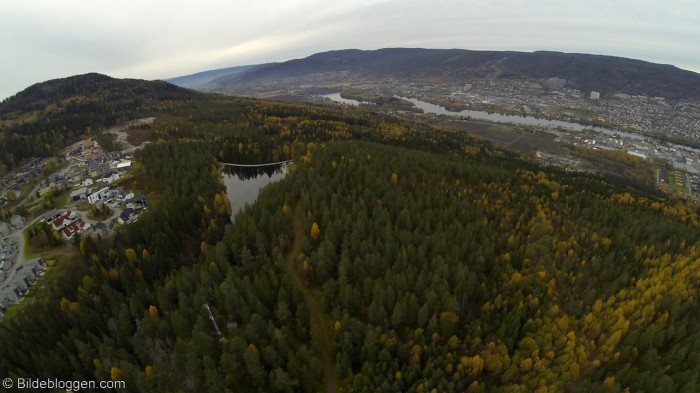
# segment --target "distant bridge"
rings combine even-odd
[[[228,163],[220,162],[220,164],[228,166],[239,167],[256,167],[271,166],[285,164],[294,161],[292,159],[288,160],[270,163],[256,164],[244,164]]]

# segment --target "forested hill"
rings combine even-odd
[[[45,113],[53,112],[58,114],[69,113],[76,111],[91,109],[99,113],[118,110],[134,110],[140,105],[153,106],[161,100],[181,100],[193,98],[199,94],[159,81],[149,81],[134,79],[118,79],[95,73],[90,73],[64,78],[51,80],[33,85],[18,93],[0,102],[0,116],[6,119],[29,112],[37,111]]]
[[[0,138],[5,144],[0,154],[0,164],[5,170],[11,169],[27,158],[51,154],[77,136],[93,133],[122,121],[152,115],[175,104],[179,104],[203,98],[203,94],[178,87],[162,81],[148,81],[132,79],[117,79],[104,75],[92,73],[43,82],[33,85],[0,103]]]
[[[244,92],[264,82],[277,81],[316,75],[331,78],[334,72],[337,78],[365,77],[418,79],[423,78],[438,78],[445,82],[466,83],[476,78],[521,79],[536,79],[557,78],[566,80],[566,87],[587,91],[593,90],[606,93],[625,93],[634,95],[661,96],[669,99],[700,98],[700,74],[665,65],[618,57],[541,51],[532,53],[505,51],[474,51],[458,49],[434,49],[389,48],[371,51],[353,50],[343,50],[320,53],[308,57],[251,69],[247,71],[224,76],[209,83],[205,88],[210,91],[223,92]]]
[[[693,203],[668,198],[622,179],[569,173],[542,166],[464,135],[359,109],[288,104],[221,97],[212,97],[174,108],[152,125],[153,142],[134,155],[139,164],[129,184],[162,184],[166,194],[133,224],[117,230],[112,239],[83,238],[77,246],[81,256],[69,262],[53,287],[44,289],[20,313],[0,324],[0,376],[68,380],[125,380],[129,391],[148,392],[624,392],[697,392],[700,387],[700,296],[700,222]],[[285,178],[265,189],[256,203],[228,223],[230,211],[215,159],[249,163],[295,159]],[[222,333],[218,336],[203,304],[207,304]]]

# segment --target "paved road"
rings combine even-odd
[[[39,221],[42,217],[40,216],[30,222],[25,224],[22,228],[11,233],[7,238],[7,240],[14,240],[18,247],[18,252],[17,256],[15,260],[12,264],[5,282],[11,280],[14,276],[16,272],[16,267],[26,262],[25,253],[25,245],[23,233],[24,229],[30,226]]]
[[[100,222],[106,222],[118,217],[122,213],[122,209],[118,207],[110,207],[112,213],[110,217],[99,220],[89,219],[88,216],[89,211],[82,211],[75,209],[75,206],[69,207],[68,208],[73,210],[80,216],[82,220],[94,226],[96,224]]]
[[[13,232],[7,236],[7,240],[14,240],[18,246],[18,252],[17,257],[8,273],[6,281],[11,279],[15,276],[16,267],[26,262],[25,251],[25,245],[23,231],[44,218],[40,216],[27,223],[20,229]],[[86,211],[81,211],[77,210],[75,204],[67,206],[65,209],[69,209],[75,212],[80,216],[82,220],[89,223],[93,226],[99,222],[105,222],[113,219],[121,215],[122,209],[117,207],[110,207],[113,213],[110,217],[100,220],[89,219],[87,216],[88,212]]]

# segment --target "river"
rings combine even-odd
[[[396,96],[398,98],[411,102],[413,105],[427,113],[431,113],[441,115],[468,117],[475,120],[481,120],[518,125],[535,126],[550,128],[562,128],[575,131],[592,130],[603,133],[610,136],[619,136],[639,140],[643,140],[647,138],[646,136],[603,127],[593,126],[559,120],[553,120],[538,118],[530,116],[510,115],[471,110],[455,111],[451,111],[442,106],[426,102],[415,98],[411,98]],[[366,103],[351,99],[342,98],[339,93],[326,94],[322,96],[337,102],[355,106]]]

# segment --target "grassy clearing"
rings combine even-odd
[[[166,185],[163,183],[150,177],[142,170],[132,170],[130,175],[119,180],[115,185],[119,187],[127,188],[131,190],[135,193],[142,193],[150,197],[156,197],[165,194]]]
[[[690,191],[687,187],[687,175],[684,171],[660,167],[658,170],[658,185],[662,190],[673,193],[679,193],[688,195],[692,195]]]
[[[126,137],[127,142],[134,146],[138,146],[145,142],[154,140],[154,134],[153,130],[149,129],[134,129],[127,132],[127,139]]]
[[[76,204],[75,210],[86,212],[84,211],[90,211],[91,209],[91,204],[87,203],[88,202],[84,202],[77,205]]]
[[[452,120],[441,124],[446,126],[478,136],[500,145],[506,146],[512,149],[523,152],[528,153],[540,150],[555,152],[560,150],[561,146],[555,140],[557,136],[551,133],[541,132],[534,133],[524,130],[520,127],[506,125],[486,122],[463,120]]]
[[[562,114],[576,120],[589,121],[597,121],[600,116],[597,112],[590,110],[571,108],[564,108],[560,110],[561,115]]]

